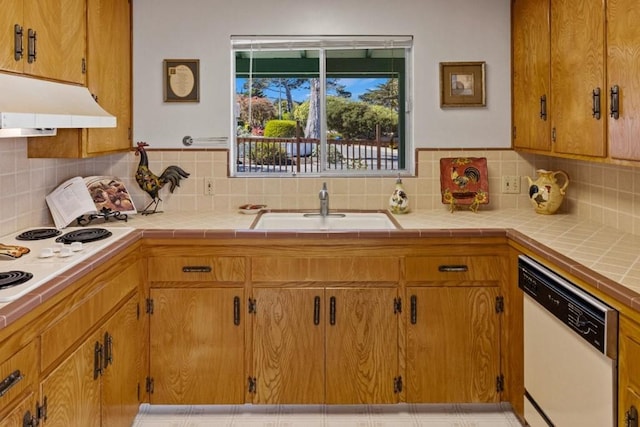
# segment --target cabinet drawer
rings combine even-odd
[[[494,281],[506,279],[508,272],[506,260],[498,256],[479,256],[441,256],[435,257],[429,256],[407,257],[405,262],[406,270],[406,278],[407,282],[433,282],[454,281],[458,282],[471,281]]]
[[[241,257],[151,257],[148,264],[149,269],[148,274],[150,282],[170,281],[191,282],[201,281],[218,282],[238,282],[243,283],[245,279],[245,259]]]
[[[293,257],[256,257],[252,259],[251,277],[253,281],[262,282],[297,281],[349,282],[397,282],[399,278],[399,257],[345,257],[341,258]]]
[[[99,320],[107,314],[130,293],[138,287],[140,279],[138,264],[134,264],[103,285],[100,289],[83,300],[69,310],[67,314],[42,333],[41,338],[42,354],[41,361],[43,370],[64,353],[78,340],[95,326]]]
[[[0,413],[15,398],[36,382],[37,378],[37,347],[36,342],[32,341],[12,356],[7,360],[0,364]]]

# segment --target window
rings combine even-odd
[[[233,92],[235,135],[232,151],[235,161],[234,175],[249,176],[310,174],[315,175],[395,175],[408,169],[410,154],[408,132],[409,115],[408,106],[410,60],[412,38],[407,36],[393,37],[232,37],[234,67],[234,88]]]

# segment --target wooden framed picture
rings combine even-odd
[[[468,107],[482,107],[486,106],[485,80],[485,62],[440,62],[440,104],[441,108]]]
[[[199,59],[167,59],[163,61],[163,72],[164,102],[199,102]]]

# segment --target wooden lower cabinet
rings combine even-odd
[[[628,427],[637,427],[640,423],[638,416],[638,412],[640,412],[640,366],[638,362],[640,359],[640,324],[637,323],[623,315],[620,315],[619,332],[619,363],[618,416],[618,425]]]
[[[32,392],[27,395],[6,414],[0,417],[0,427],[8,427],[29,426],[28,422],[34,418],[34,413],[33,413],[36,403],[36,399],[35,394]]]
[[[498,402],[501,396],[495,386],[500,373],[500,317],[496,310],[496,301],[500,288],[484,286],[462,287],[452,286],[448,287],[411,287],[407,289],[408,315],[406,349],[406,398],[408,402],[441,403],[468,402]]]
[[[315,404],[324,402],[325,386],[325,314],[322,310],[325,300],[323,288],[254,288],[253,295],[256,302],[255,316],[253,316],[253,378],[255,378],[255,392],[252,399],[252,403],[272,404],[270,403]]]
[[[398,375],[398,313],[393,309],[398,290],[394,287],[358,288],[254,288],[255,312],[253,319],[253,371],[251,376],[256,388],[251,402],[264,404],[287,403],[326,403],[330,404],[397,403],[398,396],[394,381]]]
[[[223,288],[151,288],[150,294],[154,312],[150,315],[150,376],[154,385],[149,399],[152,404],[233,404],[244,403],[246,379],[244,372],[244,318],[246,311],[242,311],[244,290],[238,287]]]
[[[40,382],[40,405],[46,404],[46,415],[41,421],[41,425],[66,427],[73,426],[130,426],[137,413],[138,405],[138,377],[135,372],[141,358],[141,338],[136,332],[138,324],[138,295],[134,295],[99,329],[88,337],[79,347],[60,363]]]

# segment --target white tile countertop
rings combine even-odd
[[[551,215],[541,215],[529,210],[508,209],[493,211],[479,211],[475,213],[465,210],[456,211],[452,213],[445,209],[428,211],[412,212],[406,214],[393,216],[405,230],[488,229],[512,229],[610,279],[621,284],[637,293],[640,299],[640,236],[622,232],[614,228],[591,222],[580,220],[574,215],[559,214]],[[139,215],[132,216],[127,223],[121,224],[141,229],[167,229],[244,230],[250,227],[256,216],[238,213],[170,213],[166,212],[147,216]]]
[[[310,233],[349,234],[348,238],[420,237],[504,235],[564,269],[632,310],[634,314],[640,316],[640,236],[635,235],[596,223],[580,220],[576,216],[567,214],[541,215],[529,210],[508,209],[492,211],[488,210],[475,213],[465,210],[450,213],[446,208],[393,216],[403,229],[399,230],[348,231],[340,230],[331,231],[251,230],[251,225],[258,216],[234,212],[228,213],[166,212],[149,215],[130,215],[127,222],[112,220],[91,225],[96,227],[113,228],[127,227],[138,231],[117,245],[127,245],[141,237],[160,238],[213,238],[272,237],[282,232],[284,237],[288,238]],[[0,304],[0,327],[16,317],[30,306],[31,302],[17,299],[16,304]],[[46,297],[35,292],[29,295],[41,303]],[[110,246],[103,256],[109,256]]]

